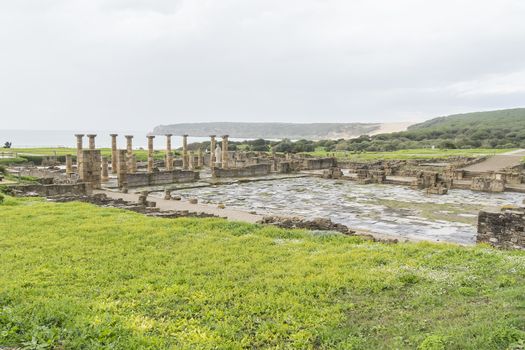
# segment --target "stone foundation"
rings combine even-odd
[[[270,174],[272,166],[271,164],[257,164],[253,165],[249,165],[244,167],[238,168],[227,168],[227,169],[215,167],[214,170],[214,176],[219,178],[236,177],[249,177],[262,176]]]
[[[332,168],[324,170],[323,173],[322,177],[326,179],[339,179],[343,177],[343,173],[340,168],[336,167],[332,167]]]
[[[90,195],[92,192],[92,188],[91,184],[87,183],[79,183],[75,184],[48,184],[44,185],[40,184],[22,185],[11,186],[8,191],[10,193],[14,195],[27,196],[27,195],[44,196],[48,197],[48,196],[71,195],[75,196],[84,195]]]
[[[448,193],[448,189],[452,188],[453,180],[451,179],[447,179],[442,175],[436,172],[423,171],[418,174],[416,178],[412,183],[412,187],[419,189],[425,189],[428,194],[436,194],[443,195]]]
[[[479,177],[474,177],[471,182],[470,189],[474,191],[493,192],[503,192],[505,189],[505,180],[501,178],[496,178],[484,176]]]
[[[126,175],[127,179],[127,186],[130,187],[151,186],[187,182],[191,182],[199,179],[199,173],[193,171],[176,169],[171,171],[158,171],[150,173],[129,173]]]
[[[305,170],[315,170],[328,169],[337,166],[337,163],[335,158],[321,158],[303,159],[302,169]]]
[[[514,210],[505,210],[501,212],[496,212],[480,211],[478,218],[478,224],[477,243],[488,243],[499,248],[514,249],[520,249],[525,250],[525,208]]]

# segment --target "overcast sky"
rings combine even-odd
[[[349,122],[419,120],[452,113],[525,106],[525,0],[140,0],[0,0],[0,128],[151,130],[155,125],[182,122],[229,121]]]

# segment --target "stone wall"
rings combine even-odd
[[[92,184],[93,188],[100,188],[101,184],[101,155],[100,150],[88,149],[90,150],[81,150],[78,155],[78,173],[79,179],[83,182],[88,182]]]
[[[488,176],[483,176],[479,177],[473,177],[471,182],[470,189],[474,191],[493,192],[503,192],[505,189],[505,180],[500,178],[496,178]]]
[[[501,212],[496,212],[480,211],[478,218],[478,226],[477,241],[478,243],[483,242],[499,248],[514,249],[525,249],[525,234],[524,230],[525,226],[525,210],[523,209],[511,210],[505,210]]]
[[[323,172],[322,177],[326,179],[340,179],[343,177],[343,173],[340,168],[337,167],[333,167],[329,169],[325,169]]]
[[[90,195],[92,192],[92,187],[90,183],[79,183],[75,184],[52,184],[44,185],[40,184],[22,185],[12,186],[10,189],[11,192],[16,195],[18,193],[26,195],[29,194],[35,194],[41,196],[48,196],[71,195]]]
[[[191,182],[199,179],[199,172],[195,172],[190,170],[183,170],[177,169],[170,171],[155,171],[151,173],[128,173],[126,177],[127,177],[127,186],[130,187],[151,186],[168,184],[175,183]]]
[[[315,170],[328,169],[337,166],[337,163],[335,158],[314,158],[308,159],[310,158],[303,159],[303,163],[302,168],[304,170]]]
[[[214,176],[219,178],[232,177],[251,177],[268,175],[271,171],[272,164],[262,163],[264,164],[260,164],[250,165],[244,167],[238,168],[230,168],[226,169],[220,168],[214,168]]]
[[[53,167],[46,168],[30,167],[17,167],[16,170],[21,176],[29,176],[39,178],[52,178],[54,183],[65,183],[67,182],[72,183],[76,181],[78,177],[76,174],[67,175],[64,169]]]
[[[448,179],[443,175],[437,172],[427,171],[420,171],[412,183],[412,187],[419,189],[425,189],[427,193],[432,194],[446,194],[453,184],[453,179]]]

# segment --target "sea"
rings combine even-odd
[[[110,134],[118,132],[117,147],[123,149],[126,147],[126,140],[124,135],[134,135],[133,144],[133,149],[147,148],[147,137],[148,133],[143,131],[121,131],[123,132],[93,130],[7,130],[0,129],[0,148],[7,142],[11,142],[13,148],[26,148],[45,147],[47,148],[76,147],[76,141],[75,134],[96,134],[96,148],[107,148],[111,147],[111,139]],[[158,149],[164,149],[166,142],[166,137],[159,135],[154,138],[154,147]],[[182,147],[182,137],[173,135],[172,138],[172,148],[177,148]],[[194,137],[188,136],[188,143],[208,141],[209,137]],[[244,139],[229,138],[230,141],[243,141]],[[87,146],[87,138],[85,138],[84,145]]]

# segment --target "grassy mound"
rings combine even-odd
[[[77,203],[57,204],[7,197],[0,209],[0,345],[15,345],[29,348],[104,349],[170,348],[177,349],[239,349],[243,348],[350,349],[414,348],[429,349],[517,349],[525,342],[525,252],[503,252],[482,246],[469,248],[452,245],[426,243],[387,245],[334,234],[319,234],[228,222],[218,219],[157,219],[130,212]]]

